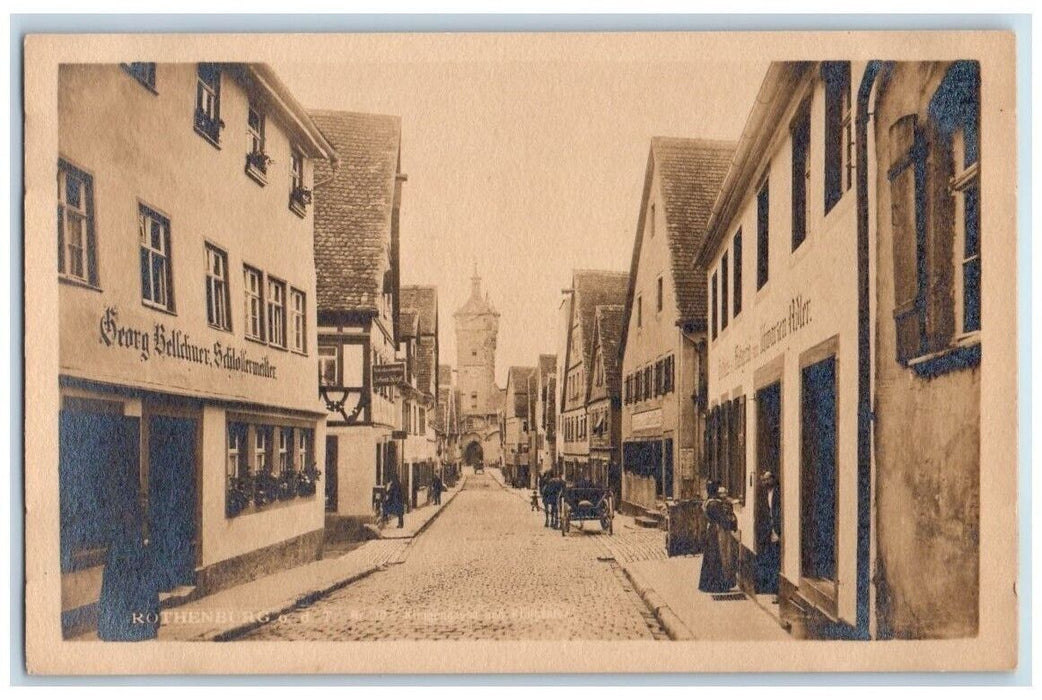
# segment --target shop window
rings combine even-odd
[[[849,62],[825,62],[822,66],[822,75],[825,85],[825,118],[824,179],[825,213],[827,214],[850,188],[853,180],[853,141],[851,95],[851,67]]]
[[[268,332],[267,336],[269,344],[281,348],[286,348],[286,284],[279,280],[269,277],[268,282],[267,309]]]
[[[269,426],[255,426],[253,430],[254,435],[253,454],[253,472],[256,474],[269,473],[272,468],[272,461],[271,454],[273,429]]]
[[[297,442],[297,449],[296,460],[298,469],[303,470],[313,470],[315,466],[314,447],[314,430],[309,428],[298,429],[296,430]]]
[[[800,534],[801,574],[804,578],[835,581],[836,576],[837,442],[836,360],[833,356],[803,369],[801,395],[801,453]]]
[[[247,476],[249,472],[247,438],[247,424],[230,421],[227,425],[227,474],[230,478]]]
[[[219,143],[220,133],[223,123],[220,118],[221,74],[219,65],[214,63],[199,63],[197,69],[197,98],[195,114],[195,130],[215,145]]]
[[[733,316],[737,317],[740,313],[742,309],[742,231],[740,227],[733,237]]]
[[[761,289],[768,282],[769,272],[769,186],[766,180],[757,194],[757,289]]]
[[[140,270],[143,301],[146,305],[173,312],[174,304],[172,286],[170,220],[144,204],[140,204],[138,218],[140,250]]]
[[[58,270],[62,277],[98,287],[97,250],[94,217],[93,180],[91,176],[59,158],[57,174],[57,224]]]
[[[291,288],[290,293],[290,328],[292,349],[296,352],[306,354],[307,350],[306,319],[306,294],[302,291]]]
[[[156,88],[156,63],[152,62],[131,62],[120,64],[124,71],[135,78],[139,83],[154,93]]]
[[[318,352],[318,358],[319,378],[320,386],[327,387],[335,387],[341,385],[338,365],[338,356],[337,347],[333,345],[319,345]]]
[[[920,372],[930,375],[979,363],[980,348],[977,333],[981,328],[980,281],[981,218],[980,213],[979,64],[962,60],[951,65],[930,102],[925,123],[915,113],[898,118],[889,129],[889,172],[894,268],[896,359]]]
[[[245,337],[263,342],[265,338],[265,333],[263,287],[263,272],[249,266],[244,266],[244,301]]]
[[[208,242],[205,246],[207,267],[206,288],[207,318],[210,326],[223,330],[231,330],[227,253]]]
[[[796,250],[805,239],[807,231],[808,209],[807,189],[810,179],[810,111],[809,104],[802,107],[791,128],[792,154],[792,183],[791,187],[792,209],[792,250]]]

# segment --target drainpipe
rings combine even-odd
[[[874,85],[886,66],[884,62],[873,60],[868,63],[858,91],[856,112],[855,137],[856,148],[857,244],[858,331],[857,348],[858,363],[857,456],[857,544],[856,629],[858,637],[868,640],[870,629],[871,527],[872,500],[871,447],[872,443],[871,350],[871,312],[869,219],[870,213],[868,170],[868,123],[871,115],[868,108]]]

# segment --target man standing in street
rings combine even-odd
[[[780,569],[781,514],[780,490],[777,478],[771,471],[765,471],[760,478],[762,512],[759,519],[758,538],[759,550],[760,592],[777,594]]]

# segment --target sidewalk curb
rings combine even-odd
[[[344,587],[361,580],[392,563],[400,563],[404,561],[412,541],[430,526],[464,488],[467,479],[465,475],[461,484],[433,515],[409,537],[393,538],[380,538],[391,540],[396,539],[409,540],[395,558],[389,558],[381,563],[319,588],[304,592],[295,596],[290,600],[284,601],[261,613],[254,619],[231,628],[201,635],[193,641],[231,641],[265,625],[276,619],[301,607],[309,605]]]
[[[303,606],[308,605],[340,589],[372,574],[384,567],[389,562],[385,561],[348,577],[316,589],[296,595],[291,601],[286,601],[257,615],[257,619],[217,632],[205,633],[190,641],[213,641],[220,642],[233,640],[274,621],[281,616],[289,613]]]
[[[684,623],[668,605],[657,592],[648,585],[634,572],[627,565],[619,564],[638,594],[648,606],[671,639],[675,641],[685,641],[696,640],[695,636]]]

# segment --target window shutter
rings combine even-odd
[[[924,234],[925,248],[925,352],[932,352],[946,347],[955,333],[954,298],[954,250],[955,210],[953,197],[949,191],[949,180],[954,170],[954,162],[949,138],[933,137],[937,133],[931,129],[931,146],[925,160],[929,207],[928,225]]]
[[[728,489],[729,492],[732,491],[731,475],[730,424],[730,401],[720,404],[719,411],[720,422],[719,426],[720,458],[719,464],[721,475],[721,485]]]
[[[915,113],[900,118],[889,128],[889,172],[894,272],[894,316],[896,335],[896,359],[903,363],[922,354],[924,315],[923,294],[925,209],[923,143]]]

